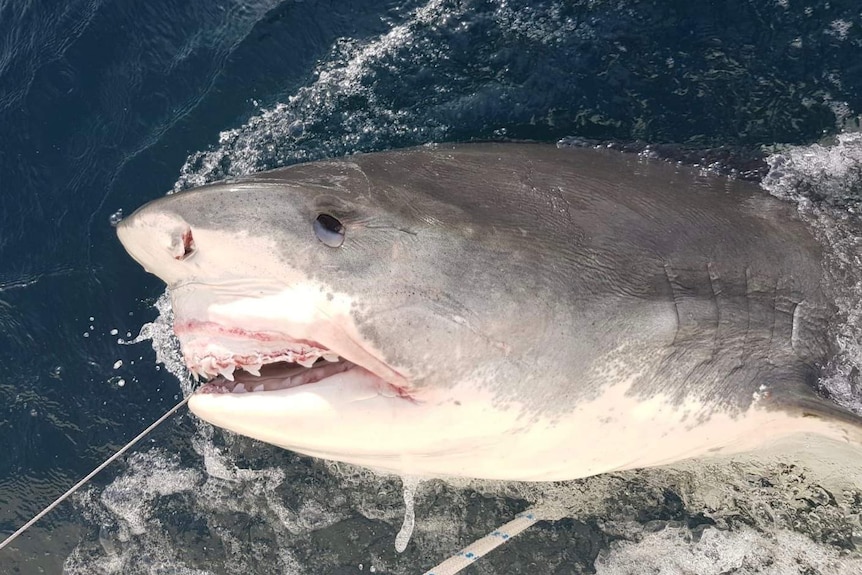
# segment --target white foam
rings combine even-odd
[[[463,6],[442,0],[430,0],[384,34],[365,42],[341,38],[313,73],[314,81],[300,89],[284,103],[280,103],[251,118],[241,127],[221,132],[216,149],[194,154],[188,158],[174,187],[175,192],[231,176],[240,176],[272,167],[382,147],[385,143],[408,138],[415,144],[445,139],[448,126],[426,119],[417,123],[409,111],[396,108],[388,104],[389,93],[380,94],[374,87],[375,68],[413,47],[416,30],[443,25],[468,9],[466,2]],[[443,60],[449,56],[444,50],[433,51],[425,56]],[[364,102],[360,108],[347,103],[353,98]],[[320,132],[316,138],[301,137],[312,131]],[[348,115],[342,112],[346,109],[352,109]]]
[[[797,201],[810,201],[814,199],[824,199],[831,205],[847,206],[852,213],[859,213],[859,205],[862,200],[862,133],[846,133],[838,135],[836,141],[830,144],[817,143],[806,146],[792,146],[771,155],[766,159],[769,170],[762,183],[763,187],[773,195]]]
[[[821,244],[828,247],[823,255],[828,286],[843,318],[843,322],[833,326],[831,336],[839,351],[826,368],[821,382],[836,402],[862,414],[862,390],[858,373],[862,368],[862,223],[858,220],[862,210],[862,133],[849,133],[839,135],[836,141],[829,145],[817,144],[788,148],[767,158],[770,169],[762,184],[765,189],[776,196],[798,202],[800,215],[811,227]]]
[[[596,559],[596,575],[640,575],[647,573],[654,575],[720,575],[731,573],[738,575],[807,575],[811,574],[850,575],[862,572],[862,559],[846,555],[833,548],[819,546],[807,537],[785,530],[762,533],[748,527],[727,531],[712,528],[705,529],[697,542],[692,541],[691,531],[685,528],[666,528],[657,532],[644,534],[635,541],[616,541]]]
[[[74,498],[88,519],[99,526],[98,546],[80,544],[64,562],[64,573],[71,574],[110,573],[130,573],[143,572],[142,566],[170,565],[172,573],[187,575],[202,575],[209,572],[188,567],[183,562],[181,550],[170,543],[170,536],[162,527],[159,517],[163,498],[194,490],[201,480],[200,471],[182,467],[175,458],[157,450],[133,454],[127,458],[128,469],[98,494],[92,489]]]

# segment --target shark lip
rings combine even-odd
[[[297,339],[282,333],[270,331],[257,332],[210,322],[186,321],[175,323],[174,330],[180,341],[185,364],[192,374],[206,382],[194,392],[199,394],[242,393],[257,393],[282,390],[315,383],[340,373],[354,372],[358,375],[371,375],[383,394],[406,398],[410,398],[400,374],[367,352],[356,353],[356,346],[352,346],[351,360],[341,356],[336,349],[330,349],[318,342],[307,339]]]

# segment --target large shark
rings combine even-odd
[[[815,394],[819,372],[832,355],[827,330],[838,320],[824,277],[821,248],[791,205],[765,195],[753,184],[700,174],[690,169],[613,152],[530,144],[440,145],[303,164],[210,185],[156,199],[122,221],[117,234],[132,258],[168,283],[177,333],[188,368],[208,381],[191,396],[190,410],[212,424],[299,452],[402,474],[521,480],[558,480],[753,449],[795,434],[816,434],[844,443],[862,444],[861,419]]]

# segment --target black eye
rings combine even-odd
[[[313,224],[314,231],[318,239],[326,246],[336,248],[342,246],[344,239],[344,226],[338,219],[328,214],[323,213],[318,215]]]

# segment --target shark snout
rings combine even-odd
[[[128,253],[148,271],[163,278],[170,286],[169,275],[176,263],[186,260],[196,253],[196,245],[192,226],[180,216],[174,213],[153,209],[145,206],[120,222],[117,227],[117,236]]]

